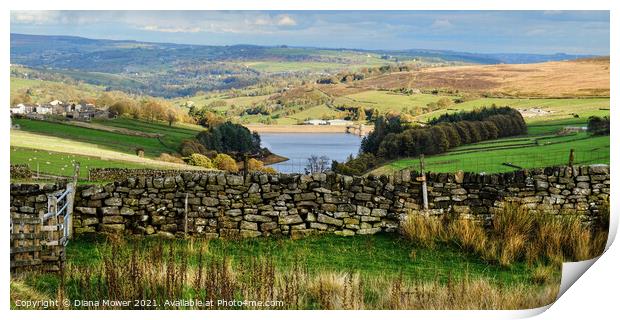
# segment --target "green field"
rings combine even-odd
[[[195,137],[198,131],[192,129],[177,127],[169,127],[162,123],[152,123],[123,118],[118,119],[102,122],[102,124],[135,130],[154,133],[159,133],[164,135],[161,139],[126,135],[124,134],[74,126],[70,124],[42,121],[27,119],[15,119],[12,123],[20,125],[22,131],[24,131],[81,142],[92,144],[110,150],[131,154],[135,154],[136,148],[143,148],[147,157],[156,157],[163,153],[176,153],[181,142],[183,140]]]
[[[192,139],[201,131],[205,129],[197,125],[181,124],[175,124],[172,126],[168,126],[168,124],[160,121],[156,121],[150,122],[146,121],[120,117],[115,119],[105,120],[100,120],[95,122],[108,126],[129,129],[149,133],[163,134],[163,136],[159,139],[165,146],[173,148],[177,150],[183,140]]]
[[[544,115],[531,117],[525,117],[527,122],[535,122],[566,119],[573,118],[573,113],[578,115],[582,122],[587,121],[587,118],[594,115],[599,116],[609,114],[610,102],[609,98],[585,98],[563,99],[530,99],[508,98],[482,98],[450,106],[450,108],[467,111],[495,104],[498,106],[507,106],[518,109],[535,108],[539,108],[550,112]],[[419,120],[427,120],[445,113],[445,111],[436,111],[422,115]]]
[[[80,178],[88,178],[88,168],[147,168],[170,169],[197,169],[192,166],[165,162],[154,159],[164,152],[176,154],[182,141],[194,137],[199,131],[200,127],[192,125],[175,125],[171,127],[162,122],[149,122],[125,118],[112,119],[114,120],[96,121],[97,124],[109,127],[122,128],[149,133],[164,134],[161,138],[150,138],[75,126],[68,123],[63,123],[23,119],[14,119],[12,123],[20,125],[20,130],[11,130],[11,149],[10,156],[11,164],[27,164],[33,172],[63,176],[68,176],[72,174],[72,161],[80,162],[81,166]],[[136,155],[136,148],[144,148],[146,157],[142,158]]]
[[[441,97],[456,98],[456,96],[444,96],[428,94],[418,94],[408,95],[386,91],[379,91],[371,90],[336,98],[335,102],[336,106],[342,104],[348,106],[361,106],[365,108],[376,108],[382,113],[393,111],[394,112],[400,112],[407,108],[415,110],[417,108],[423,108],[429,103],[438,101]]]
[[[492,105],[507,106],[520,109],[529,108],[539,108],[550,112],[543,115],[526,119],[530,121],[553,120],[573,117],[572,113],[578,114],[581,119],[586,119],[590,116],[594,115],[609,114],[610,98],[585,98],[563,99],[503,98],[480,98],[470,101],[454,104],[447,109],[433,111],[416,116],[417,120],[426,121],[447,112],[470,111],[474,109]],[[391,111],[400,112],[407,108],[414,111],[423,109],[429,103],[436,102],[443,97],[454,99],[459,96],[447,95],[419,94],[406,95],[389,91],[370,90],[337,98],[335,103],[350,106],[361,106],[365,108],[375,108],[383,113]]]
[[[470,280],[483,279],[495,285],[503,286],[522,285],[535,290],[542,289],[541,285],[533,281],[533,267],[523,263],[516,263],[509,267],[502,267],[490,264],[473,255],[467,253],[455,246],[442,245],[432,249],[417,246],[395,235],[383,234],[370,237],[366,236],[343,237],[331,235],[294,240],[287,238],[266,238],[234,241],[222,240],[195,240],[191,241],[138,238],[125,242],[117,254],[130,254],[134,251],[148,254],[155,251],[161,244],[166,252],[171,245],[188,260],[189,269],[198,265],[199,248],[202,247],[203,259],[209,261],[228,258],[235,267],[248,263],[257,258],[273,261],[276,270],[290,270],[296,267],[300,267],[311,275],[332,272],[340,273],[344,272],[359,273],[364,282],[375,283],[400,278],[407,283],[416,283],[435,282],[444,283],[466,278]],[[88,268],[103,268],[103,256],[110,256],[115,247],[100,237],[82,236],[69,242],[67,249],[67,267],[76,271]],[[56,296],[60,283],[59,275],[51,273],[46,274],[34,273],[21,277],[25,284],[43,296]],[[78,283],[68,280],[68,294],[79,294]],[[553,279],[559,279],[560,272],[559,268],[554,268]]]
[[[23,148],[15,147],[11,147],[10,160],[10,164],[27,164],[33,173],[48,174],[59,176],[71,176],[73,173],[73,162],[80,162],[80,179],[88,179],[88,170],[94,168],[129,168],[133,169],[146,168],[152,168],[154,165],[142,164],[133,162],[121,161],[105,158],[55,152],[51,151]]]
[[[522,168],[533,168],[567,164],[571,148],[575,151],[575,164],[610,164],[610,136],[590,136],[585,133],[579,133],[575,135],[563,136],[554,136],[522,137],[517,138],[501,139],[462,146],[455,148],[444,154],[425,157],[425,169],[434,172],[453,172],[460,170],[467,172],[485,172],[489,173],[513,171],[517,169],[503,164],[509,163]],[[419,170],[419,158],[404,158],[389,163],[372,171],[373,174],[389,174],[402,169],[408,168]]]
[[[307,266],[315,272],[326,271],[345,271],[358,272],[366,276],[379,276],[396,277],[401,274],[407,278],[428,281],[439,279],[445,281],[449,276],[459,278],[464,276],[489,278],[502,283],[529,283],[531,268],[524,263],[516,263],[508,268],[497,265],[490,265],[479,257],[466,253],[456,247],[442,245],[434,249],[419,247],[393,234],[380,234],[372,237],[361,236],[347,237],[332,235],[324,235],[297,240],[286,238],[278,238],[270,239],[262,238],[233,241],[216,239],[207,242],[198,240],[193,244],[194,250],[187,255],[190,264],[196,263],[198,246],[204,246],[208,258],[230,257],[233,263],[257,257],[272,258],[278,268],[290,268],[296,263]],[[67,254],[69,263],[83,265],[95,265],[101,263],[101,252],[106,250],[104,243],[91,237],[83,237],[69,243]],[[154,248],[161,240],[143,239],[127,245],[143,249]],[[180,240],[171,241],[165,240],[165,244],[173,243],[181,250],[186,249],[188,242]],[[415,258],[411,255],[415,250]]]
[[[333,98],[336,106],[360,107],[376,109],[383,114],[390,112],[405,112],[413,115],[417,121],[426,121],[447,112],[470,111],[474,109],[492,105],[505,106],[521,109],[527,109],[534,108],[544,110],[543,114],[532,116],[526,116],[526,121],[530,123],[546,121],[566,120],[573,118],[575,113],[580,117],[575,119],[579,122],[585,122],[590,115],[608,115],[610,103],[608,98],[537,99],[533,98],[479,98],[461,103],[455,103],[447,108],[426,112],[427,104],[437,102],[440,98],[458,99],[459,95],[426,94],[422,93],[409,95],[381,90],[370,90]],[[196,106],[205,106],[217,100],[225,101],[228,105],[214,108],[217,111],[224,112],[233,106],[248,107],[258,103],[273,103],[268,100],[270,95],[247,97],[227,98],[223,95],[202,95],[184,99],[174,100],[177,106],[189,100],[193,101]],[[338,116],[338,110],[323,105],[319,105],[297,111],[291,115],[275,118],[275,124],[296,124],[299,120],[312,119],[319,119],[324,116]],[[233,118],[243,123],[259,123],[272,116],[251,115]],[[282,111],[277,111],[271,115],[280,115]]]

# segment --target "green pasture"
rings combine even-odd
[[[474,144],[453,149],[443,154],[425,157],[425,170],[436,172],[454,172],[458,170],[469,172],[485,172],[489,173],[513,171],[517,169],[503,164],[509,163],[522,168],[531,168],[568,164],[570,149],[575,149],[575,164],[610,164],[610,136],[588,136],[585,132],[576,135],[566,136],[550,137],[530,143],[526,141],[506,141],[498,140],[494,143],[487,142],[479,145]],[[409,168],[419,170],[419,158],[404,158],[389,163],[371,172],[375,174],[388,174],[401,169]]]

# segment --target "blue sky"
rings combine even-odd
[[[487,53],[556,53],[609,55],[610,25],[609,11],[11,11],[11,32],[33,34],[82,36],[91,38],[214,45],[250,44],[263,45],[282,45],[339,48],[383,49],[435,49]]]

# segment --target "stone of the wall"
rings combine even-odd
[[[187,228],[189,234],[207,237],[252,237],[280,234],[298,238],[315,233],[334,233],[342,235],[365,234],[396,231],[406,213],[422,209],[421,182],[417,181],[418,172],[402,171],[392,176],[353,177],[330,173],[307,175],[266,174],[258,173],[246,177],[218,172],[163,172],[153,175],[129,175],[120,180],[103,185],[79,185],[74,207],[74,229],[76,233],[100,231],[173,237],[185,230],[185,206],[187,205]],[[593,165],[525,170],[500,174],[446,173],[427,173],[429,209],[434,214],[449,214],[469,219],[490,220],[495,212],[507,202],[519,202],[534,211],[549,213],[574,213],[586,221],[597,221],[600,207],[609,201],[610,186],[609,165]]]
[[[197,170],[168,170],[146,169],[111,168],[93,168],[89,169],[89,177],[91,181],[112,181],[121,180],[127,177],[149,176],[153,177],[157,177],[173,175],[179,175],[185,173],[190,173],[198,171],[206,171],[197,167]]]
[[[40,214],[44,214],[47,209],[47,194],[55,194],[65,189],[67,183],[61,182],[57,184],[28,184],[12,183],[10,186],[10,213],[16,213],[33,214],[37,216]]]
[[[29,178],[33,175],[28,165],[24,164],[11,164],[10,167],[10,177],[13,179],[20,179]]]

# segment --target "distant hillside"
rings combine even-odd
[[[371,90],[392,90],[401,88],[471,92],[485,95],[519,97],[608,97],[610,93],[610,62],[609,57],[601,57],[566,61],[560,61],[531,64],[507,64],[460,66],[425,68],[418,70],[391,73],[368,78],[348,84],[321,86],[322,90],[326,91],[335,96],[341,96]]]
[[[398,51],[374,50],[309,48],[302,47],[241,45],[227,46],[217,46],[143,42],[128,40],[102,40],[68,36],[51,36],[18,34],[12,33],[11,38],[11,63],[29,67],[38,72],[23,77],[36,80],[41,73],[53,73],[58,79],[65,78],[105,87],[109,90],[120,90],[132,93],[164,97],[190,96],[200,91],[224,90],[234,88],[243,88],[267,82],[281,81],[285,83],[346,70],[352,70],[363,67],[402,63],[414,63],[421,66],[432,65],[450,65],[467,63],[486,64],[511,63],[515,62],[524,63],[560,60],[577,57],[560,54],[553,55],[503,54],[482,54],[435,50],[402,50]]]

